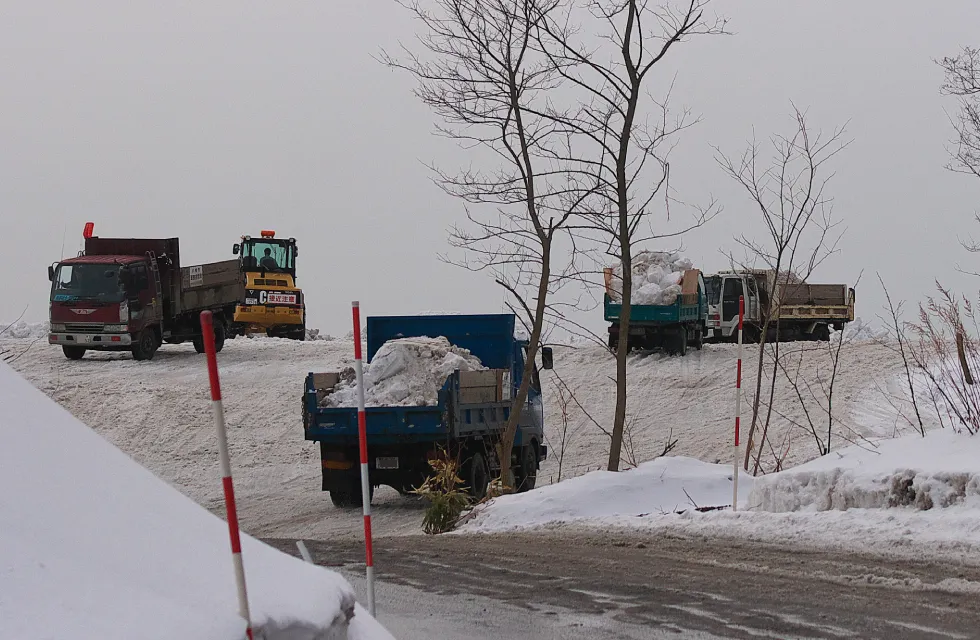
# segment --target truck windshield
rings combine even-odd
[[[705,280],[707,303],[710,305],[717,305],[720,301],[722,285],[721,278],[717,276],[712,276]]]
[[[57,269],[52,288],[52,301],[83,300],[95,300],[107,302],[120,302],[124,296],[124,292],[119,280],[119,265],[111,264],[61,264]]]
[[[294,251],[290,243],[286,241],[268,240],[251,240],[243,243],[242,258],[243,271],[263,270],[273,272],[279,272],[292,273],[294,269]]]

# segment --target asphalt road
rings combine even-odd
[[[700,539],[553,531],[533,534],[414,536],[378,539],[375,546],[379,618],[399,638],[658,638],[898,638],[980,638],[980,567],[950,563],[917,562]],[[362,602],[363,548],[359,543],[340,541],[305,541],[316,562],[343,572],[355,584]],[[267,540],[280,549],[298,556],[294,540]]]

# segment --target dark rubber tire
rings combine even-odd
[[[214,324],[215,344],[215,349],[216,353],[222,350],[225,342],[227,333],[226,328],[223,322],[219,321]]]
[[[150,329],[143,329],[137,338],[136,344],[133,345],[132,352],[134,359],[138,361],[151,361],[158,347],[157,341],[154,332]]]
[[[329,491],[331,500],[335,507],[346,509],[360,507],[362,506],[362,495],[360,477],[354,477],[333,487]],[[369,489],[370,499],[373,499],[374,488],[372,485]]]
[[[520,467],[517,478],[517,492],[524,492],[529,491],[535,488],[537,471],[537,457],[535,448],[532,446],[526,446],[521,448],[520,457]]]
[[[86,352],[86,349],[83,347],[67,346],[62,347],[65,357],[71,360],[81,360]]]
[[[479,501],[483,499],[486,495],[489,483],[489,469],[483,454],[475,451],[472,455],[466,465],[466,471],[464,479],[464,483],[467,491],[475,500]]]

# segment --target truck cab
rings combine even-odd
[[[744,273],[724,272],[706,277],[705,282],[707,293],[708,315],[707,323],[708,337],[711,341],[737,339],[740,298],[744,296],[744,322],[755,323],[760,320],[760,290],[756,278],[752,277],[747,278]]]
[[[302,292],[296,285],[296,259],[298,251],[295,238],[275,239],[275,232],[263,230],[259,238],[244,235],[241,242],[233,245],[233,253],[239,256],[239,264],[244,282],[244,297],[235,310],[233,320],[248,332],[263,332],[272,337],[284,337],[301,340],[305,339],[305,302]]]
[[[146,330],[159,324],[162,311],[155,279],[151,275],[153,269],[148,256],[116,255],[85,255],[61,261],[49,268],[50,290],[50,322],[49,343],[61,346],[68,359],[80,359],[87,350],[120,351],[132,351],[137,359],[149,359],[159,343],[159,337],[151,330]]]

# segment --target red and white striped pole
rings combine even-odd
[[[241,551],[240,533],[233,486],[219,378],[216,357],[212,311],[203,311],[200,315],[200,321],[207,360],[212,402],[212,411],[218,438],[219,454],[230,539],[238,596],[239,612],[246,622],[246,633],[249,640],[253,638],[245,581],[245,577]]]
[[[371,500],[369,474],[369,463],[367,447],[366,419],[360,326],[360,315],[359,302],[355,300],[352,304],[354,333],[355,367],[357,385],[358,411],[358,433],[359,437],[361,482],[366,556],[366,574],[368,609],[371,616],[375,617],[374,574],[371,520]]]
[[[740,428],[742,363],[743,341],[744,301],[744,296],[740,296],[739,301],[738,340],[738,349],[735,410],[734,444],[735,446],[734,457],[733,496],[733,503],[732,507],[733,511],[737,511],[738,495],[738,486],[740,459]]]

